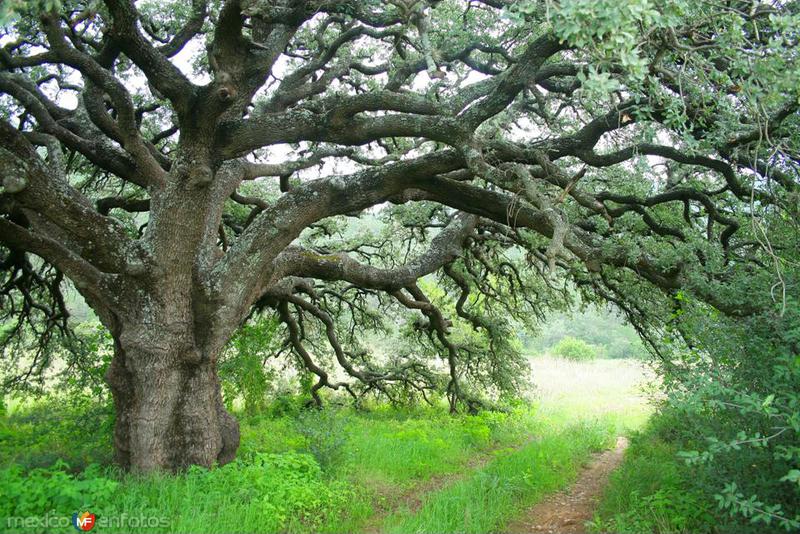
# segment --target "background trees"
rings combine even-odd
[[[13,4],[0,56],[4,120],[0,126],[3,185],[0,239],[5,246],[3,296],[7,353],[17,355],[6,384],[20,384],[45,369],[70,329],[63,289],[69,279],[114,338],[114,357],[106,374],[118,409],[115,441],[119,463],[145,470],[229,461],[238,446],[238,427],[223,406],[217,375],[218,357],[239,326],[256,312],[272,312],[281,326],[277,354],[289,354],[313,379],[308,394],[319,404],[323,388],[344,391],[357,401],[374,394],[396,399],[446,394],[451,410],[471,410],[516,390],[523,362],[513,341],[511,320],[531,322],[568,303],[567,280],[588,300],[606,300],[619,307],[669,369],[674,363],[658,342],[668,330],[693,343],[678,317],[687,298],[731,316],[787,310],[794,287],[784,253],[797,245],[797,5],[664,1],[458,2],[247,1],[138,3],[112,1]],[[359,340],[393,323],[412,344],[378,355]]]

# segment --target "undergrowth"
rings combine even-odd
[[[2,418],[0,462],[0,507],[6,532],[73,532],[68,520],[74,512],[89,511],[97,515],[96,532],[126,532],[146,523],[149,532],[337,532],[357,530],[374,512],[386,493],[402,491],[435,475],[458,472],[474,455],[517,445],[542,429],[541,419],[533,407],[520,407],[509,412],[484,412],[478,415],[451,416],[439,408],[400,409],[379,405],[366,412],[347,409],[308,410],[284,414],[267,411],[251,416],[241,415],[242,444],[236,462],[214,469],[191,468],[178,476],[122,474],[108,464],[86,462],[91,458],[110,460],[111,449],[107,432],[87,432],[88,427],[108,429],[114,421],[106,407],[51,399],[43,403],[27,405]],[[61,522],[36,523],[49,517]]]
[[[678,446],[665,440],[656,422],[632,436],[622,464],[611,476],[591,527],[593,532],[608,532],[638,534],[646,531],[659,534],[674,533],[708,533],[716,531],[712,497],[693,487],[691,481],[693,474],[685,464],[677,459]]]

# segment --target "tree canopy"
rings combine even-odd
[[[216,368],[221,352],[242,323],[257,314],[274,314],[274,354],[289,357],[312,379],[308,394],[319,404],[324,387],[345,392],[358,401],[373,394],[399,399],[446,394],[452,410],[473,409],[516,391],[524,362],[514,341],[514,324],[531,323],[569,304],[576,287],[585,300],[613,302],[659,354],[653,334],[668,326],[688,294],[733,317],[787,302],[782,252],[797,247],[800,72],[797,46],[800,8],[796,2],[653,0],[394,0],[59,1],[4,2],[0,63],[0,149],[3,337],[11,369],[5,385],[21,384],[50,365],[53,341],[70,338],[64,287],[71,282],[112,334],[115,352],[107,376],[117,407],[115,442],[119,463],[144,470],[232,460],[238,443],[238,428],[221,403]],[[363,339],[395,326],[407,343],[377,355]]]

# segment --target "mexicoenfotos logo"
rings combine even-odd
[[[75,528],[79,531],[90,531],[94,527],[96,522],[96,515],[86,511],[82,513],[74,513],[72,517],[72,523]]]
[[[43,516],[10,516],[5,518],[5,526],[0,519],[0,533],[9,530],[21,531],[30,529],[40,532],[62,531],[71,525],[80,532],[87,532],[92,530],[96,527],[100,530],[109,529],[127,532],[140,529],[166,529],[170,524],[170,520],[167,516],[146,515],[141,513],[133,515],[124,512],[116,515],[104,514],[100,517],[87,511],[76,512],[71,516],[58,514],[52,515],[48,513]]]

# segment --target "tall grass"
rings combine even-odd
[[[210,470],[194,468],[180,475],[126,475],[98,465],[79,473],[63,462],[31,472],[18,462],[19,446],[8,449],[18,452],[4,458],[7,467],[0,470],[0,511],[5,518],[53,515],[69,518],[76,511],[90,510],[99,518],[146,517],[156,522],[147,532],[349,532],[358,530],[375,511],[375,504],[433,476],[461,471],[475,455],[522,442],[541,428],[535,408],[521,408],[511,413],[485,413],[475,416],[451,416],[443,409],[396,410],[381,406],[370,412],[343,410],[310,411],[297,417],[246,417],[241,424],[243,444],[237,462]],[[131,523],[98,524],[96,532],[129,532]],[[59,529],[15,528],[2,520],[3,531],[48,532]],[[20,436],[28,445],[37,433],[28,425]],[[7,425],[6,439],[14,441],[13,425]],[[41,464],[39,456],[29,458],[31,465]],[[32,447],[35,452],[46,448],[47,442]],[[44,440],[52,439],[50,433],[44,433]]]
[[[155,532],[263,533],[280,532],[340,532],[351,531],[372,513],[371,495],[342,480],[327,480],[313,457],[300,453],[262,454],[247,462],[237,462],[215,470],[193,469],[181,477],[166,476],[126,477],[105,514],[118,517],[123,511],[144,513],[149,516],[167,518],[168,524],[163,527],[149,530]]]
[[[407,483],[457,471],[477,453],[518,444],[540,431],[542,422],[534,407],[519,408],[511,413],[485,412],[475,416],[451,416],[440,410],[424,409],[412,413],[383,411],[361,418],[348,429],[351,473],[361,479],[380,478],[389,483]]]
[[[540,415],[547,415],[561,423],[574,422],[590,417],[614,418],[617,424],[617,432],[624,433],[642,428],[652,413],[652,407],[648,402],[655,394],[655,376],[641,362],[633,360],[597,360],[586,362],[576,362],[548,356],[540,356],[531,359],[531,378],[535,388],[534,394],[541,404]]]

